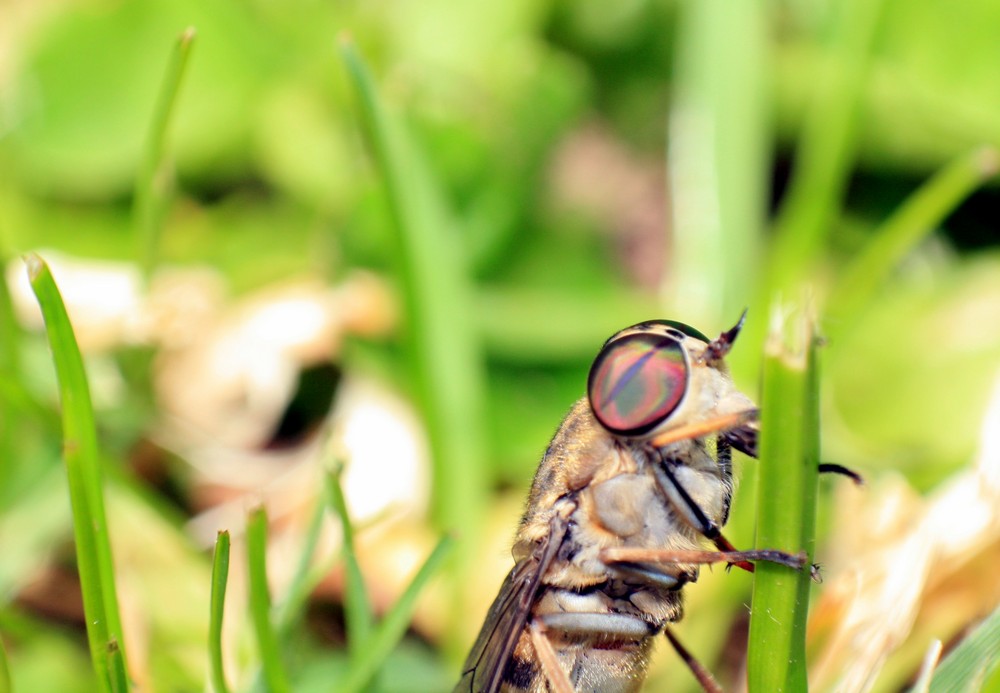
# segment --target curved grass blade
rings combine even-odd
[[[282,661],[279,642],[271,620],[271,603],[267,580],[266,562],[267,516],[264,507],[258,507],[250,513],[247,523],[246,534],[249,576],[249,595],[251,616],[259,649],[264,679],[271,693],[291,693],[286,671]]]
[[[1000,607],[994,611],[948,655],[940,664],[936,670],[930,685],[930,693],[963,693],[984,690],[996,690],[985,685],[987,680],[995,681],[997,671],[1000,666]]]
[[[873,45],[885,0],[849,0],[828,5],[833,13],[826,68],[815,80],[818,90],[807,114],[796,151],[795,168],[775,224],[775,238],[770,259],[769,283],[772,290],[784,292],[795,287],[800,279],[809,272],[835,220],[855,156],[858,118],[863,90],[871,61]]]
[[[805,312],[789,317],[776,309],[772,315],[771,332],[766,346],[763,370],[761,453],[758,486],[757,548],[778,549],[793,553],[804,551],[811,557],[813,550],[819,455],[818,382],[815,358],[815,336],[813,318]],[[748,656],[748,691],[807,691],[807,675],[805,659],[805,631],[810,581],[810,570],[797,570],[771,563],[758,563],[755,568]]]
[[[89,388],[80,352],[61,296],[47,265],[38,255],[32,254],[25,257],[29,279],[41,309],[58,379],[63,423],[63,445],[72,509],[77,560],[91,655],[101,690],[125,693],[128,689],[122,628],[114,579],[114,569],[104,507],[102,475],[98,452],[94,417]]]
[[[170,181],[164,162],[167,134],[179,91],[196,34],[194,27],[189,27],[180,34],[173,49],[154,110],[134,190],[133,225],[141,246],[141,263],[147,277],[154,267],[158,251],[162,222],[170,187]]]
[[[224,671],[222,649],[222,629],[230,559],[230,535],[228,531],[219,531],[214,552],[211,583],[209,634],[208,642],[210,677],[215,693],[229,693]]]
[[[902,258],[924,238],[953,210],[980,185],[997,174],[1000,163],[1000,153],[992,147],[984,147],[963,155],[948,164],[910,196],[875,232],[872,239],[861,252],[842,273],[831,299],[828,311],[828,323],[832,329],[841,330],[850,323],[850,316],[864,307],[879,286]]]
[[[409,584],[404,592],[375,629],[363,650],[352,665],[345,682],[339,683],[335,689],[339,693],[357,693],[367,686],[396,646],[410,624],[417,598],[429,580],[441,566],[454,547],[454,540],[448,535],[442,537]]]

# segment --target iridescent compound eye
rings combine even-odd
[[[683,348],[677,340],[659,334],[639,333],[624,336],[607,344],[598,355],[591,369],[588,380],[588,395],[591,407],[598,421],[611,432],[623,435],[637,435],[648,432],[664,421],[676,408],[684,397],[688,381],[688,367]]]

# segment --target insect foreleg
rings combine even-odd
[[[653,468],[654,475],[659,486],[671,504],[684,518],[687,522],[704,536],[712,541],[722,552],[736,552],[735,548],[721,533],[719,526],[709,518],[680,482],[668,464],[656,464]],[[753,565],[746,560],[733,561],[736,566],[749,572],[753,572]]]

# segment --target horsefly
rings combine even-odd
[[[616,333],[604,345],[590,369],[587,394],[570,409],[539,464],[513,547],[515,565],[506,578],[465,663],[455,693],[632,692],[641,689],[656,636],[663,631],[707,691],[719,690],[711,675],[687,653],[667,626],[682,617],[681,587],[697,579],[699,565],[723,561],[752,571],[752,561],[766,560],[798,569],[806,565],[806,555],[771,551],[737,551],[719,532],[727,519],[733,490],[731,448],[757,456],[758,409],[731,381],[724,359],[743,325],[745,313],[738,323],[713,341],[685,324],[667,320],[643,322]],[[706,550],[702,540],[712,541],[716,550]]]

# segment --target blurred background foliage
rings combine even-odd
[[[587,367],[605,337],[625,325],[654,316],[681,319],[715,335],[750,306],[749,337],[737,348],[735,377],[754,396],[761,343],[778,275],[804,273],[819,304],[884,221],[932,174],[978,147],[1000,146],[1000,4],[967,0],[943,8],[932,0],[736,2],[516,0],[502,3],[421,2],[6,0],[0,7],[0,251],[10,264],[0,312],[0,546],[0,624],[17,690],[91,691],[77,594],[50,362],[32,318],[19,302],[20,254],[36,248],[92,271],[72,286],[96,293],[73,313],[73,291],[53,264],[75,321],[118,325],[85,346],[111,480],[109,519],[124,589],[125,628],[142,644],[130,647],[130,671],[150,690],[204,689],[211,538],[218,529],[239,531],[251,502],[281,503],[291,465],[317,465],[315,425],[344,405],[340,379],[369,379],[415,406],[414,438],[429,437],[432,461],[417,474],[433,493],[411,500],[418,537],[371,523],[371,556],[361,562],[373,594],[398,595],[395,552],[426,554],[439,532],[460,530],[460,548],[425,610],[379,675],[378,691],[445,690],[504,572],[519,504],[550,435],[583,388]],[[1000,358],[1000,282],[995,185],[986,183],[931,226],[865,302],[838,316],[824,354],[824,457],[859,469],[871,480],[900,475],[915,493],[928,493],[970,464]],[[340,332],[288,365],[260,414],[250,389],[214,393],[215,379],[197,370],[169,371],[170,357],[237,315],[255,315],[272,289],[305,282],[323,292],[361,286],[361,316],[331,318]],[[167,203],[153,276],[144,280],[133,207],[146,139],[173,41],[189,25],[198,34],[168,131]],[[332,547],[318,592],[285,635],[296,690],[333,690],[343,663],[343,584]],[[694,588],[682,636],[727,682],[738,678],[744,575],[728,599],[709,574]],[[379,127],[337,46],[348,35],[412,153],[379,142]],[[811,154],[827,146],[828,176],[797,218],[785,203]],[[255,666],[245,621],[227,633],[232,679],[252,686]],[[181,403],[217,399],[219,423],[187,410],[203,429],[196,445],[171,429]],[[893,691],[910,679],[927,642],[915,642],[877,686]],[[948,641],[997,602],[988,595],[927,635]],[[187,270],[194,303],[176,303],[155,287],[165,271]],[[795,219],[815,219],[819,243],[781,255],[774,239],[798,234]],[[289,541],[277,562],[295,563],[306,527],[292,512],[278,528]],[[752,526],[752,494],[740,494],[732,534],[747,544]],[[441,404],[456,376],[468,382],[458,427]],[[243,353],[238,331],[220,359],[264,369],[275,362]],[[650,690],[667,680],[693,686],[675,662],[658,660]],[[441,246],[415,270],[405,244],[434,236]],[[229,410],[259,414],[246,425],[257,433],[226,438]],[[821,526],[835,548],[838,525],[827,487]],[[405,197],[414,177],[418,203],[433,198],[437,217]],[[284,503],[297,509],[317,502],[314,488]],[[294,330],[294,316],[267,331]],[[165,300],[170,321],[151,315]],[[436,301],[429,320],[420,296]],[[137,330],[143,315],[160,326]],[[224,500],[237,511],[212,514]]]

